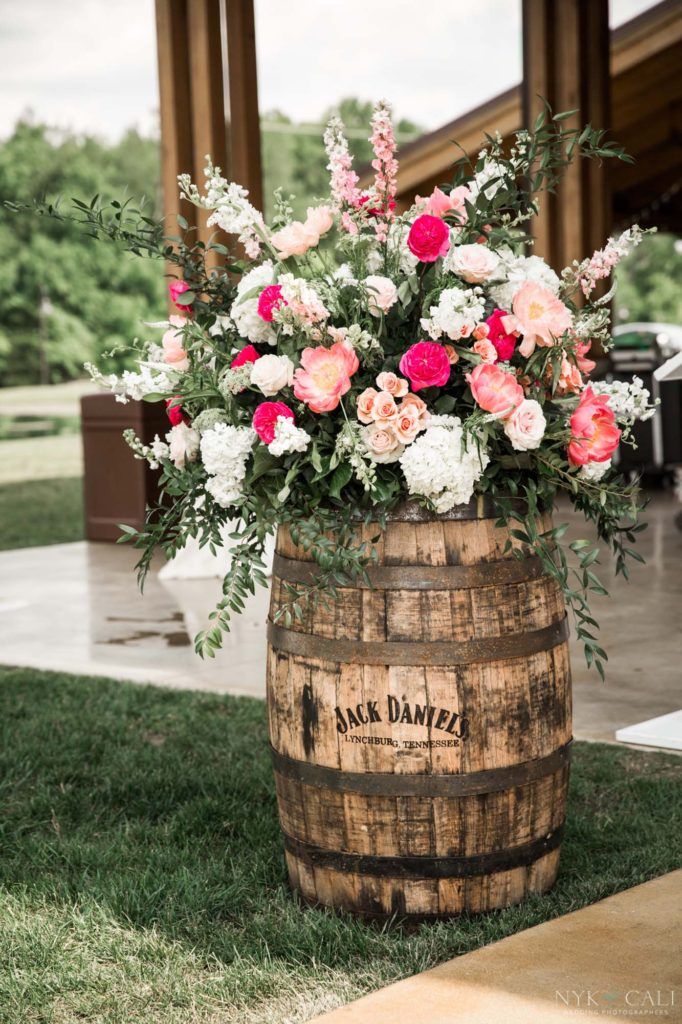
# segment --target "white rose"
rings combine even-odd
[[[536,400],[523,399],[506,420],[504,424],[504,429],[514,449],[518,451],[525,451],[538,448],[545,433],[546,421],[540,405]]]
[[[479,284],[489,279],[497,271],[500,261],[498,256],[484,244],[466,244],[468,245],[455,246],[451,251],[444,262],[444,269],[450,271],[471,284]]]
[[[387,313],[397,300],[398,295],[396,286],[390,279],[379,275],[371,275],[366,277],[364,283],[368,292],[368,308],[370,313],[375,316]]]
[[[171,428],[166,437],[169,444],[169,451],[170,457],[177,468],[183,468],[187,462],[195,461],[199,450],[200,438],[198,431],[182,422]]]
[[[258,388],[265,396],[270,397],[275,395],[283,388],[291,385],[293,381],[294,365],[287,355],[279,356],[272,354],[263,356],[252,364],[250,379],[251,384]]]

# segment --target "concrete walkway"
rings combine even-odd
[[[308,1024],[564,1024],[574,1021],[616,1018],[638,1021],[657,1019],[669,1024],[682,1021],[682,960],[680,942],[682,923],[682,870],[623,892],[577,912],[522,932],[379,991],[314,1020]]]
[[[234,628],[214,661],[202,662],[193,652],[192,637],[205,626],[219,592],[219,580],[180,580],[163,583],[151,572],[143,596],[138,593],[133,568],[137,553],[127,545],[82,543],[0,552],[0,662],[150,682],[168,686],[264,696],[267,592],[260,588],[242,616],[235,617]],[[646,514],[651,526],[642,536],[641,548],[648,565],[633,565],[631,584],[610,579],[608,563],[598,571],[613,593],[611,599],[594,599],[594,609],[602,627],[601,638],[610,655],[607,683],[602,685],[596,673],[587,671],[581,649],[572,643],[576,737],[612,741],[618,728],[680,709],[680,608],[682,604],[682,535],[673,522],[679,506],[671,496],[656,494]],[[570,520],[573,537],[584,536],[585,527],[573,513],[560,511],[556,521]]]

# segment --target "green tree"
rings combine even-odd
[[[618,322],[642,322],[652,321],[682,324],[682,248],[674,235],[662,233],[647,236],[619,267],[616,272],[617,288],[614,305]]]

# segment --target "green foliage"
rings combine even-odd
[[[646,237],[641,244],[618,266],[615,276],[617,287],[614,304],[616,322],[645,322],[649,321],[682,324],[682,290],[679,285],[682,280],[682,251],[676,238],[668,234],[653,234]]]
[[[80,477],[61,478],[10,483],[0,486],[0,550],[73,542],[83,539],[83,483]]]
[[[82,375],[83,361],[97,359],[104,370],[128,365],[122,356],[107,361],[101,354],[113,348],[127,346],[142,329],[142,321],[157,318],[165,313],[163,268],[117,249],[98,246],[70,221],[18,216],[0,204],[0,245],[4,253],[3,287],[0,293],[0,321],[4,328],[0,344],[0,385],[54,383]],[[0,144],[0,199],[24,205],[62,195],[83,199],[93,194],[149,196],[148,212],[159,215],[159,144],[130,130],[116,145],[108,145],[96,139],[54,132],[45,125],[20,121],[11,136]]]

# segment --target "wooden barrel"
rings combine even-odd
[[[283,527],[278,532],[268,630],[268,710],[279,812],[291,885],[305,901],[366,915],[447,916],[508,906],[531,892],[544,892],[555,883],[565,811],[571,740],[571,698],[566,615],[561,593],[534,556],[519,560],[504,550],[509,532],[495,527],[495,513],[481,498],[440,517],[430,516],[412,504],[393,514],[378,544],[378,564],[368,571],[374,588],[361,584],[341,589],[330,609],[310,608],[287,629],[273,618],[287,595],[282,582],[309,580],[316,566]],[[374,538],[379,530],[362,526],[364,539]]]

